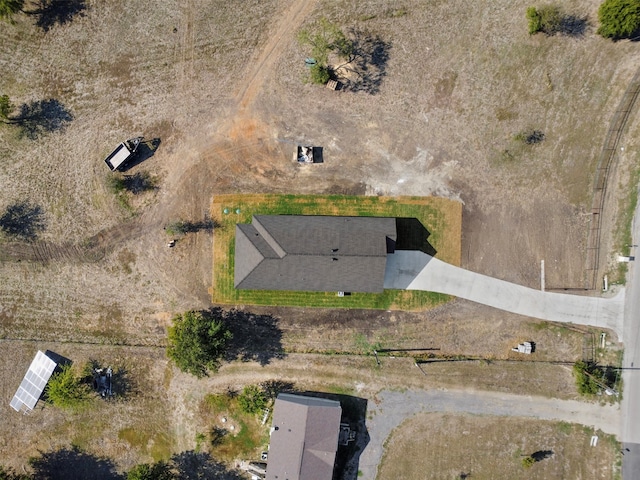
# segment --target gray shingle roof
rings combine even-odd
[[[275,403],[266,476],[266,480],[331,480],[338,446],[341,412],[340,403],[332,400],[289,394],[279,394]]]
[[[283,215],[255,215],[251,224],[237,224],[236,230],[234,285],[240,289],[310,291],[382,292],[389,239],[393,245],[396,239],[396,218],[376,217],[313,216]]]

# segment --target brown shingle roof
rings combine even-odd
[[[237,224],[236,229],[234,284],[239,289],[326,291],[367,292],[382,292],[383,282],[389,240],[396,241],[396,223],[395,218],[371,217],[315,216],[277,215],[255,215],[251,224]]]
[[[266,475],[266,480],[332,480],[333,471],[338,442],[341,414],[340,403],[332,400],[289,394],[279,394],[275,402]]]

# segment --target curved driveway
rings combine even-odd
[[[362,472],[362,478],[375,479],[384,448],[384,443],[395,428],[415,414],[422,412],[444,412],[486,415],[527,417],[539,419],[584,424],[609,434],[620,436],[619,407],[610,405],[602,406],[598,404],[564,400],[481,391],[451,390],[411,390],[402,392],[386,390],[376,394],[376,401],[369,402],[367,413],[367,425],[370,439],[359,460],[359,468]]]
[[[397,251],[388,255],[385,275],[384,288],[392,289],[422,290],[447,294],[462,298],[510,312],[551,321],[573,323],[611,329],[621,338],[623,330],[624,289],[613,298],[592,297],[540,291],[473,272],[448,264],[422,252],[416,251]]]

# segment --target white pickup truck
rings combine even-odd
[[[143,137],[136,137],[136,138],[128,140],[119,144],[105,160],[105,162],[112,171],[116,171],[123,167],[131,158],[135,153]]]

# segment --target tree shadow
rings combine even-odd
[[[586,31],[589,26],[588,17],[582,17],[575,15],[567,14],[562,16],[559,27],[559,32],[564,35],[572,37],[581,37],[585,35]]]
[[[219,308],[215,307],[212,313],[223,318],[233,336],[229,343],[225,357],[228,362],[238,359],[245,362],[256,361],[263,366],[269,364],[272,358],[283,358],[282,332],[278,325],[278,319],[270,315],[261,315],[235,310],[224,312]]]
[[[98,457],[84,452],[76,447],[66,448],[46,453],[41,453],[40,457],[30,458],[29,463],[34,472],[33,477],[42,480],[66,480],[70,479],[85,480],[111,480],[120,479],[124,480],[125,477],[117,473],[115,465],[111,459]]]
[[[196,233],[201,231],[205,231],[210,233],[216,228],[220,226],[218,222],[207,215],[206,214],[204,219],[199,221],[188,221],[180,220],[169,224],[164,227],[168,234],[173,235],[183,235],[189,233]]]
[[[322,398],[339,401],[342,409],[341,422],[341,426],[348,426],[350,430],[355,431],[355,439],[349,442],[345,445],[340,443],[343,439],[341,435],[335,461],[333,480],[358,480],[359,459],[369,442],[370,438],[366,424],[368,400],[363,398],[347,395],[305,391],[300,393],[300,395]]]
[[[21,105],[18,114],[10,120],[21,129],[21,135],[33,140],[37,139],[42,134],[64,129],[67,123],[73,120],[73,115],[66,109],[62,103],[55,99],[40,100]]]
[[[33,241],[37,239],[38,234],[46,228],[46,223],[44,213],[42,209],[39,205],[33,205],[27,201],[23,201],[8,206],[5,212],[0,218],[0,229],[7,235],[29,241]]]
[[[415,218],[396,218],[396,227],[397,239],[395,243],[395,250],[405,250],[420,251],[429,255],[435,256],[437,252],[435,248],[428,242],[428,238],[431,234],[421,222]]]
[[[224,465],[216,461],[207,453],[191,451],[186,451],[172,456],[171,461],[177,473],[177,478],[184,480],[243,480],[246,478],[239,472],[228,468]]]
[[[269,399],[275,400],[280,393],[293,393],[296,391],[294,383],[280,380],[267,380],[269,381],[261,382],[260,386]]]
[[[27,12],[38,17],[36,25],[47,33],[56,23],[62,25],[70,22],[75,16],[83,14],[86,9],[86,5],[85,0],[40,0],[36,5],[36,9]]]
[[[335,73],[338,77],[337,79],[345,85],[344,88],[355,92],[364,92],[373,95],[379,93],[381,84],[386,74],[386,69],[389,58],[389,52],[391,48],[391,43],[383,41],[379,35],[372,35],[366,32],[358,30],[351,30],[350,35],[353,40],[353,52],[347,64],[337,68]],[[338,74],[340,68],[344,68],[349,74],[343,77]]]
[[[161,138],[154,138],[140,143],[136,151],[123,167],[121,171],[127,171],[136,166],[142,163],[152,157],[160,146],[161,142]]]
[[[535,462],[539,462],[551,457],[555,454],[552,450],[541,450],[533,453],[531,456]]]
[[[125,189],[135,195],[149,191],[158,190],[156,178],[151,176],[148,172],[138,172],[132,175],[123,175],[123,185]]]

